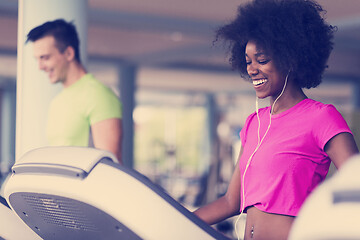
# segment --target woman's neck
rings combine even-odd
[[[273,110],[272,109],[272,114],[278,114],[287,110],[294,106],[303,100],[307,98],[307,96],[306,96],[301,88],[294,89],[289,86],[284,92],[282,96],[277,100],[274,106],[273,105],[275,101],[276,98],[272,97],[270,99],[270,105],[272,106]]]

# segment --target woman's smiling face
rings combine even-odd
[[[272,58],[267,54],[253,41],[249,41],[246,46],[245,53],[247,67],[247,71],[251,79],[258,98],[262,99],[270,96],[276,98],[280,93],[283,87],[285,81],[285,77],[278,71]]]

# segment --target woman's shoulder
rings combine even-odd
[[[320,102],[312,99],[308,99],[307,108],[315,113],[315,112],[319,114],[320,115],[327,114],[331,114],[338,111],[334,105]]]
[[[314,100],[309,99],[308,102],[307,107],[305,107],[303,113],[305,113],[306,118],[310,121],[319,122],[320,125],[325,123],[324,122],[325,120],[328,125],[330,122],[334,122],[343,121],[343,118],[344,119],[342,115],[333,104],[324,103]]]
[[[257,114],[261,117],[262,116],[267,113],[269,113],[269,109],[270,107],[268,106],[266,107],[265,107],[258,109],[258,111],[257,112],[255,111],[249,115],[248,116],[246,121],[248,122],[250,121],[257,116]]]

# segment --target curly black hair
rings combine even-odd
[[[291,68],[291,76],[301,88],[310,88],[318,86],[321,82],[323,73],[327,65],[327,61],[333,48],[333,36],[336,28],[326,23],[324,16],[325,12],[319,4],[311,0],[255,0],[239,6],[236,19],[230,23],[219,28],[216,33],[216,41],[220,40],[224,40],[230,44],[230,63],[235,70],[238,70],[243,77],[248,77],[246,68],[245,51],[246,44],[251,40],[261,47],[267,54],[271,56],[276,66],[280,72],[287,73]]]

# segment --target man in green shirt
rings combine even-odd
[[[96,148],[107,150],[113,153],[121,164],[122,114],[121,104],[116,95],[107,87],[86,71],[80,60],[79,45],[79,41],[75,26],[71,23],[66,22],[62,19],[47,22],[31,30],[27,36],[27,40],[33,43],[34,56],[38,61],[39,69],[47,73],[52,84],[61,83],[64,88],[52,101],[50,107],[48,117],[47,134],[50,145],[57,146],[88,146],[91,140]],[[91,131],[92,139],[88,139]]]

